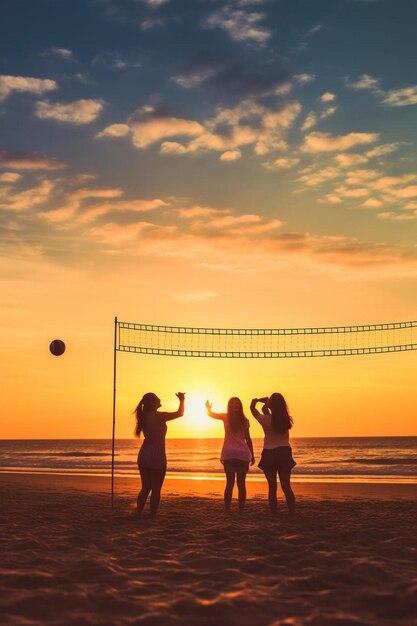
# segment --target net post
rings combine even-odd
[[[114,320],[114,334],[113,367],[113,400],[112,423],[112,442],[111,465],[111,505],[113,509],[114,503],[114,478],[115,444],[115,435],[116,413],[116,368],[117,362],[116,358],[117,352],[117,333],[118,321],[116,316]]]

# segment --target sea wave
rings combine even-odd
[[[312,459],[308,460],[308,464],[314,466],[328,466],[332,465],[335,466],[339,465],[344,466],[352,464],[377,465],[417,465],[417,458],[413,457],[403,457],[399,456],[394,458],[380,457],[376,458],[363,457],[349,458],[343,459],[337,458],[322,460],[318,460]]]
[[[417,458],[400,458],[402,457],[394,458],[387,458],[361,458],[351,459],[347,461],[344,461],[344,463],[352,463],[372,465],[417,465]]]
[[[294,474],[324,479],[331,476],[346,476],[359,477],[372,475],[380,481],[386,476],[396,476],[417,482],[417,437],[403,438],[355,438],[344,440],[339,438],[303,439],[294,438],[293,449],[297,465],[294,469]],[[32,440],[0,441],[0,469],[14,469],[18,471],[31,468],[37,471],[54,471],[58,473],[79,473],[107,475],[111,472],[111,440],[75,440]],[[209,474],[220,477],[224,471],[219,459],[222,440],[180,440],[172,439],[167,441],[168,471],[188,477],[194,474]],[[132,440],[116,440],[115,471],[121,475],[138,475],[137,460],[137,442]],[[263,439],[254,439],[255,457],[259,460],[263,443]],[[249,472],[256,480],[262,473],[255,464]]]
[[[54,452],[44,451],[37,452],[20,452],[20,456],[35,456],[43,457],[47,456],[58,457],[109,457],[111,453],[109,452],[104,453],[94,452],[68,451],[64,452],[60,452],[52,451]],[[117,452],[114,456],[118,456]]]

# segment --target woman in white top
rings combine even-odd
[[[224,441],[221,453],[221,462],[223,463],[226,476],[226,485],[224,493],[225,510],[229,512],[235,480],[237,478],[239,506],[239,511],[243,512],[246,500],[246,487],[245,485],[246,475],[249,469],[249,462],[252,466],[255,461],[252,442],[249,432],[250,424],[248,419],[244,416],[242,403],[238,397],[231,397],[228,403],[227,413],[214,413],[210,402],[206,401],[206,406],[208,415],[213,418],[222,420],[225,432]]]
[[[151,516],[156,516],[160,500],[160,495],[166,472],[167,462],[165,447],[165,440],[167,429],[166,422],[183,416],[185,395],[182,391],[176,394],[179,401],[179,407],[177,411],[171,412],[163,412],[158,410],[161,406],[160,400],[155,393],[146,393],[140,401],[135,410],[136,420],[135,435],[139,438],[143,432],[144,438],[138,454],[138,466],[141,478],[141,488],[137,500],[137,506],[138,514],[141,515],[150,493],[150,510]]]
[[[291,514],[295,511],[295,497],[290,484],[291,470],[296,464],[292,456],[292,452],[289,441],[289,431],[294,423],[288,412],[286,401],[281,393],[273,393],[270,398],[253,399],[250,406],[251,412],[261,425],[264,431],[264,445],[259,466],[263,471],[268,482],[269,492],[269,504],[272,514],[276,516],[277,506],[277,472],[279,477],[281,486],[285,496],[288,508]],[[262,414],[257,410],[255,405],[259,402],[263,403]]]

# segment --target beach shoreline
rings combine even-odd
[[[295,480],[293,486],[297,497],[321,500],[332,499],[343,500],[354,498],[384,500],[401,499],[417,501],[417,483],[381,482],[343,482],[326,480],[304,482]],[[70,490],[74,489],[111,495],[111,477],[77,474],[1,471],[0,480],[6,481],[10,483],[35,486],[41,489],[46,488]],[[162,492],[164,497],[189,497],[198,496],[216,498],[222,498],[225,480],[222,474],[215,477],[207,476],[200,478],[187,475],[171,475],[167,473]],[[115,497],[121,495],[134,498],[140,486],[140,477],[136,476],[115,476],[114,485],[114,491]],[[255,497],[263,498],[267,496],[267,484],[261,475],[257,481],[247,481],[247,487],[248,499]]]

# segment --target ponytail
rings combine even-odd
[[[156,397],[154,393],[146,393],[142,398],[133,412],[136,416],[136,423],[134,431],[135,436],[139,438],[144,429],[146,421],[146,415],[153,407],[154,402]]]
[[[144,405],[143,398],[142,398],[136,408],[134,412],[136,416],[136,423],[134,432],[135,436],[139,438],[143,430],[144,424]]]

